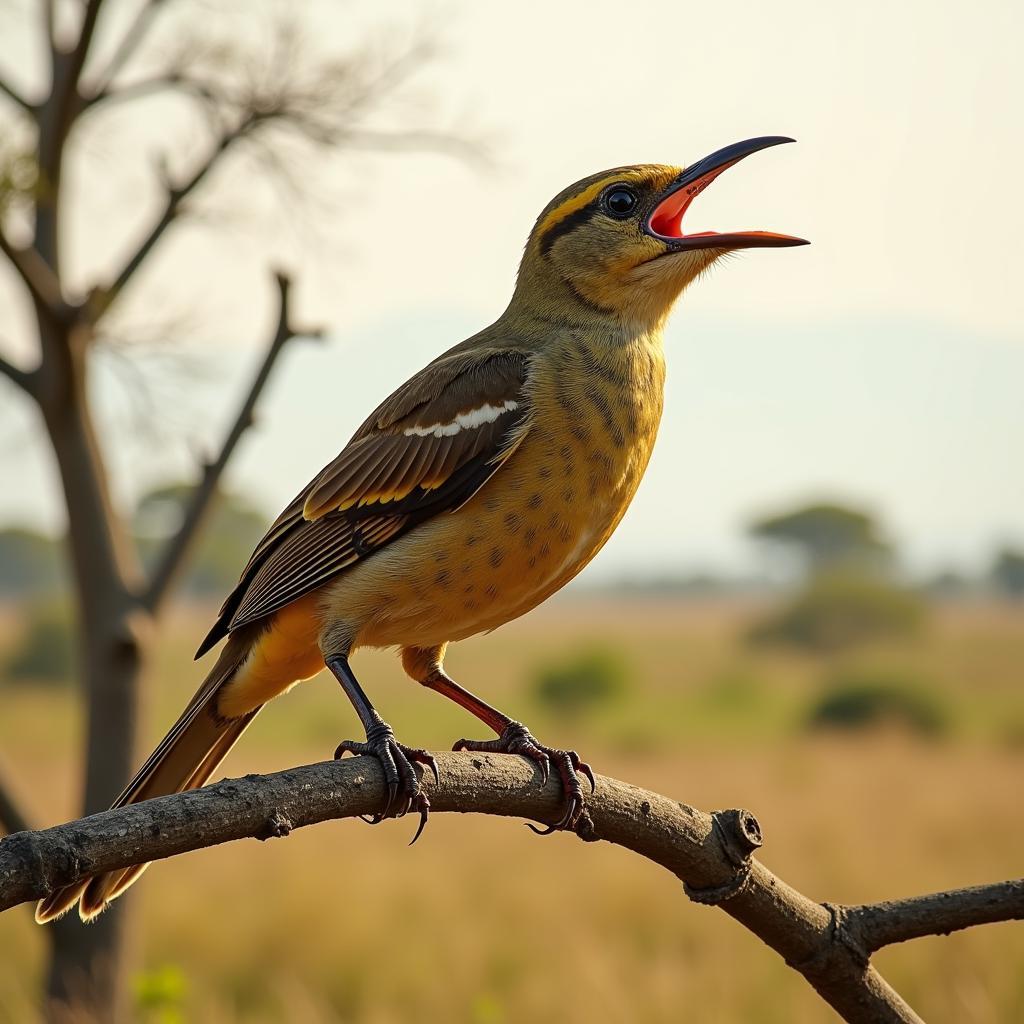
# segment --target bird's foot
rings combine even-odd
[[[388,793],[383,810],[370,817],[361,817],[369,824],[378,824],[389,816],[402,817],[412,809],[420,814],[420,821],[415,834],[409,845],[414,844],[421,834],[428,820],[430,804],[412,764],[417,763],[427,766],[433,774],[435,781],[440,782],[436,761],[430,753],[422,749],[412,748],[398,742],[390,726],[382,722],[369,728],[365,742],[343,740],[335,751],[335,759],[341,758],[346,753],[371,756],[380,761]]]
[[[524,756],[538,765],[546,784],[552,763],[562,780],[566,803],[564,813],[557,822],[541,829],[528,822],[528,826],[539,835],[547,835],[559,830],[574,829],[583,812],[585,804],[579,776],[583,775],[590,783],[591,793],[595,790],[594,774],[589,764],[581,760],[575,751],[558,749],[546,746],[537,741],[522,723],[510,721],[497,739],[488,741],[477,741],[461,739],[453,745],[453,750],[506,753]]]

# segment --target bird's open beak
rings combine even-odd
[[[683,232],[682,222],[687,209],[695,197],[721,173],[747,156],[760,150],[796,140],[785,137],[770,136],[751,139],[728,146],[704,158],[683,171],[656,206],[646,223],[647,232],[667,243],[672,251],[681,251],[714,248],[730,249],[792,246],[809,244],[807,240],[789,235],[765,231],[749,231],[724,233],[705,231],[689,234]]]

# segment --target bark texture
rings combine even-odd
[[[859,1024],[921,1021],[870,963],[870,954],[886,944],[990,922],[1024,919],[1024,879],[858,907],[815,902],[775,876],[751,855],[763,844],[760,826],[749,810],[733,809],[708,812],[613,779],[597,776],[597,788],[575,833],[583,842],[609,841],[657,863],[676,876],[692,901],[718,906],[785,958],[845,1020]],[[17,833],[0,841],[0,911],[38,898],[92,873],[170,857],[228,841],[285,837],[293,830],[326,820],[370,814],[382,805],[385,787],[378,763],[366,757],[304,766],[265,776],[252,775],[106,812],[45,830]],[[520,758],[489,754],[438,753],[439,785],[428,775],[422,780],[434,812],[482,813],[550,822],[561,815],[561,788],[556,776],[543,783],[536,768]]]

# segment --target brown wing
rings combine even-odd
[[[288,506],[261,541],[196,656],[202,655],[232,630],[266,616],[307,593],[431,517],[458,508],[481,488],[518,446],[526,432],[528,409],[525,386],[528,369],[528,354],[515,350],[496,349],[464,353],[457,351],[429,365],[386,400],[359,429],[342,452]]]

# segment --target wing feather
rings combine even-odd
[[[467,350],[458,347],[421,371],[386,400],[356,433],[344,450],[290,503],[259,544],[196,656],[202,655],[230,631],[263,618],[328,581],[429,518],[461,506],[479,490],[521,443],[529,424],[528,378],[530,353],[516,349]]]

